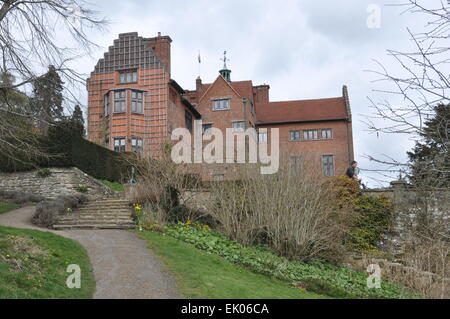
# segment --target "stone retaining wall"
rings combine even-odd
[[[50,168],[51,175],[47,177],[39,177],[36,170],[27,172],[13,173],[0,173],[0,189],[8,191],[15,191],[43,196],[49,199],[53,199],[61,195],[79,194],[80,192],[76,189],[78,185],[86,186],[89,190],[85,193],[90,199],[108,196],[114,193],[110,188],[99,182],[95,179],[76,168]]]

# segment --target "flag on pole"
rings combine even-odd
[[[198,57],[198,62],[201,63],[201,58],[200,51]]]

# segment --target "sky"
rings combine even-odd
[[[420,17],[402,13],[405,9],[391,4],[399,4],[402,0],[350,0],[328,1],[306,0],[217,0],[213,1],[201,0],[184,1],[180,0],[131,0],[116,2],[97,0],[93,8],[111,22],[106,33],[92,32],[91,39],[102,47],[90,57],[86,56],[76,62],[79,70],[87,74],[93,70],[97,61],[120,33],[137,31],[142,37],[154,37],[159,32],[172,38],[172,76],[184,89],[194,89],[199,70],[198,57],[199,51],[202,59],[200,74],[204,84],[214,81],[223,64],[220,60],[225,49],[229,59],[228,66],[232,71],[232,81],[252,80],[254,85],[270,84],[270,101],[323,98],[341,96],[344,83],[348,87],[353,115],[353,125],[355,156],[362,170],[362,176],[370,187],[380,186],[380,180],[387,181],[383,176],[367,171],[381,168],[380,164],[367,160],[366,155],[381,159],[386,155],[401,161],[406,161],[406,153],[415,143],[406,136],[376,135],[370,133],[364,121],[372,112],[368,97],[378,101],[389,97],[373,90],[381,88],[376,76],[368,70],[378,70],[375,60],[394,71],[399,66],[386,53],[387,49],[407,50],[413,47],[406,29],[421,30],[425,23]],[[371,17],[373,5],[380,9],[380,26],[375,28],[368,27],[367,21]]]

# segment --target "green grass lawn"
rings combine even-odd
[[[95,281],[87,253],[80,244],[72,240],[47,232],[0,227],[0,299],[68,299],[91,298],[95,290]],[[81,289],[69,289],[66,284],[67,279],[74,272],[66,273],[67,267],[75,263],[81,267]]]
[[[326,297],[310,292],[295,288],[286,283],[271,279],[265,276],[253,273],[231,263],[220,257],[203,252],[188,244],[156,232],[137,233],[142,238],[147,241],[150,249],[161,258],[167,268],[175,277],[178,288],[185,298],[202,299],[200,298],[223,299],[301,299],[324,298]]]
[[[20,206],[12,204],[2,203],[0,201],[0,214],[5,213],[9,211],[14,210],[20,208]]]
[[[123,192],[125,189],[124,185],[121,184],[117,182],[112,182],[105,180],[97,180],[107,186],[113,190],[119,192]]]

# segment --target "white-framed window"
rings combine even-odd
[[[133,71],[131,72],[124,72],[120,73],[120,82],[121,84],[128,83],[133,83],[137,82],[137,71]]]
[[[217,111],[218,110],[226,110],[230,109],[230,104],[231,100],[229,99],[216,99],[218,100],[213,100],[213,110]]]
[[[125,113],[126,111],[126,92],[125,90],[121,90],[119,91],[115,91],[114,94],[114,112],[117,113]]]
[[[297,131],[290,131],[289,134],[289,140],[292,141],[299,141],[301,140],[301,136],[300,131],[296,130]]]
[[[321,138],[326,140],[333,139],[333,130],[331,129],[322,129],[321,134]]]
[[[335,175],[334,160],[334,156],[332,155],[324,155],[323,157],[322,155],[322,160],[323,172],[325,176],[333,176]]]
[[[318,140],[319,138],[319,131],[317,130],[306,130],[304,131],[303,132],[303,136],[304,140],[308,140],[306,141],[313,140]]]
[[[244,132],[245,130],[245,122],[243,121],[236,121],[232,123],[233,132]]]
[[[212,125],[213,124],[203,124],[202,127],[202,131],[203,135],[211,135]]]
[[[134,137],[131,140],[132,152],[138,153],[142,153],[143,151],[143,140],[142,138]]]
[[[268,133],[266,132],[258,132],[258,142],[261,143],[267,143],[268,141]]]
[[[132,113],[144,114],[143,113],[143,92],[133,90],[132,93],[131,99]]]
[[[114,151],[119,152],[125,152],[126,150],[126,138],[122,138],[123,137],[119,138],[114,138]]]
[[[105,96],[105,116],[108,116],[110,112],[110,93],[108,92]]]

